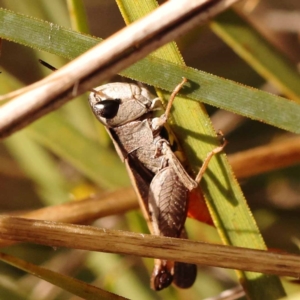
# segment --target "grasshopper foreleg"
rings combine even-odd
[[[181,83],[176,86],[171,95],[167,106],[165,112],[160,117],[152,119],[152,129],[155,131],[160,129],[164,126],[168,119],[170,114],[171,108],[175,99],[176,96],[180,90],[187,81],[187,79],[183,77],[183,79]]]

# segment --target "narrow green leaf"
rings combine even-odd
[[[114,293],[121,294],[130,299],[139,299],[148,300],[155,299],[155,291],[149,291],[149,288],[142,284],[141,276],[137,276],[135,270],[132,270],[130,264],[133,263],[125,259],[127,258],[119,255],[107,253],[100,253],[92,252],[88,254],[87,262],[87,266],[100,278],[106,278],[104,287],[114,286]],[[121,272],[116,272],[116,270],[120,268],[120,265],[125,265],[125,269]]]
[[[282,128],[299,133],[299,105],[293,103],[282,98],[240,86],[230,81],[221,79],[187,67],[175,65],[158,58],[149,58],[137,64],[138,67],[133,67],[123,72],[127,76],[171,91],[178,82],[180,76],[185,76],[190,79],[191,88],[184,88],[183,93],[194,99],[215,105],[273,125]],[[20,21],[23,16],[19,15],[17,26],[3,26],[3,14],[0,10],[0,35],[2,30],[7,33],[7,37],[12,39],[16,37],[16,41],[30,46],[73,58],[99,41],[83,35],[77,35],[73,32],[40,21],[33,27],[23,31],[23,26],[27,24]],[[205,129],[209,124],[207,118],[198,123],[199,114],[194,110],[195,106],[187,104],[188,100],[184,100],[182,107],[175,104],[174,117],[179,122],[175,130],[178,135],[187,145],[191,142],[192,148],[186,145],[185,149],[196,171],[200,163],[196,154],[200,146],[204,148],[201,152],[201,157],[211,149],[211,144],[215,143],[215,139],[210,137],[214,133],[209,129]],[[212,165],[207,175],[207,186],[212,182],[221,189],[221,194],[225,194],[227,200],[220,198],[225,204],[220,203],[221,207],[215,207],[226,214],[229,208],[228,217],[232,226],[228,226],[228,230],[234,232],[238,229],[237,236],[243,232],[248,230],[247,227],[240,228],[239,210],[240,206],[232,196],[234,193],[231,188],[227,181],[229,177],[226,171],[222,172],[215,172],[215,161]],[[237,215],[230,214],[230,209],[237,206]],[[198,120],[193,124],[196,129],[192,130],[188,123],[194,120]],[[71,145],[63,147],[66,151],[72,151]],[[265,278],[253,277],[264,284]],[[193,139],[198,139],[202,142],[193,145]],[[6,18],[5,20],[14,23],[15,19]],[[27,17],[29,21],[33,23],[38,21]],[[91,178],[97,176],[97,172],[92,172]],[[59,139],[54,137],[55,143],[61,143]],[[44,134],[44,130],[40,130],[40,137]],[[181,115],[181,109],[188,110]],[[206,182],[202,185],[207,191]],[[284,83],[288,88],[289,80]],[[96,169],[101,166],[96,164]],[[13,29],[10,37],[10,29]],[[148,75],[142,81],[143,76]],[[239,188],[235,193],[239,194]],[[268,290],[268,284],[264,287]],[[88,164],[92,169],[92,164]],[[253,243],[250,238],[249,243]],[[246,234],[245,237],[251,237]],[[135,15],[132,20],[136,19]]]
[[[181,66],[152,57],[148,57],[138,62],[120,74],[169,91],[171,91],[180,81],[182,77],[186,77],[190,83],[180,92],[188,98],[215,106],[247,117],[256,120],[296,133],[300,133],[300,129],[298,125],[300,122],[300,106],[299,104],[281,97],[267,93],[263,91],[243,86],[232,81],[203,72],[189,67]]]
[[[64,202],[68,200],[69,186],[67,179],[63,176],[61,174],[54,161],[52,156],[48,153],[46,149],[34,141],[25,130],[17,133],[4,141],[5,145],[27,175],[36,185],[36,190],[39,195],[45,202],[45,204],[52,205]],[[0,93],[7,93],[16,88],[20,88],[21,84],[16,78],[7,72],[3,72],[0,83]]]
[[[242,192],[232,173],[231,169],[224,155],[213,158],[200,184],[203,191],[216,226],[222,239],[225,244],[260,249],[267,249],[260,234],[254,219],[248,207]],[[174,110],[172,115],[174,119],[173,128],[176,135],[181,142],[194,171],[198,171],[200,163],[196,156],[205,157],[216,142],[215,134],[204,107],[180,97],[174,103]],[[240,96],[237,90],[237,84],[211,76],[211,82],[206,75],[197,70],[195,78],[192,74],[193,70],[189,68],[187,72],[182,72],[166,70],[162,70],[160,66],[153,64],[152,56],[149,60],[148,68],[144,65],[144,73],[148,77],[155,72],[160,72],[160,76],[156,76],[156,87],[164,87],[164,80],[179,83],[181,75],[189,79],[188,96],[191,97],[197,91],[201,93],[203,98],[221,98],[227,104],[234,99],[235,105]],[[278,278],[257,273],[237,271],[248,296],[252,299],[277,299],[285,294]],[[122,15],[127,14],[125,19],[133,21],[151,11],[158,4],[154,1],[140,1],[138,6],[134,0],[117,1],[122,3]],[[198,80],[200,72],[205,76],[207,80]],[[178,56],[177,61],[182,57],[173,49],[173,56]],[[155,56],[163,59],[164,55],[156,52]],[[132,15],[130,9],[125,10],[125,8],[136,7]],[[140,68],[138,62],[132,68]],[[223,93],[214,92],[223,88]],[[222,98],[224,94],[229,95],[227,99]],[[218,81],[218,86],[212,86]],[[186,68],[182,62],[182,69]],[[153,4],[150,9],[149,2]],[[168,60],[174,62],[172,58]]]
[[[69,0],[67,1],[72,28],[72,29],[83,33],[89,33],[89,29],[85,11],[84,6],[82,0]]]
[[[281,92],[299,103],[300,101],[300,88],[299,81],[300,79],[299,72],[296,67],[291,64],[291,62],[252,27],[241,17],[236,12],[229,10],[220,15],[211,22],[211,27],[213,31],[253,68],[263,77],[271,82],[280,89]]]
[[[62,176],[60,170],[53,165],[53,158],[43,149],[45,147],[71,164],[89,178],[103,187],[111,188],[118,186],[129,186],[129,180],[124,167],[115,153],[95,142],[91,135],[85,134],[74,125],[70,122],[70,118],[64,118],[61,112],[54,112],[31,125],[22,132],[19,132],[4,141],[4,142],[31,180],[36,183],[37,190],[42,198],[50,205],[68,200],[69,189],[68,180]],[[21,83],[14,77],[5,71],[0,82],[0,93],[6,93],[13,89],[20,87]],[[90,114],[90,122],[94,119]],[[73,116],[76,120],[77,113]]]
[[[191,84],[190,88],[183,90],[187,96],[195,100],[228,110],[247,117],[296,133],[300,133],[300,129],[298,125],[300,122],[300,105],[274,95],[238,84],[232,81],[228,80],[188,67],[175,64],[159,58],[150,56],[140,61],[121,73],[123,76],[171,91],[178,82],[182,76],[186,77],[190,80]],[[96,44],[100,39],[93,38],[58,26],[0,9],[0,36],[7,39],[32,47],[50,52],[65,57],[74,58]]]
[[[127,299],[122,297],[88,284],[86,283],[59,273],[40,267],[10,255],[2,253],[0,253],[0,259],[5,262],[20,269],[51,283],[84,299],[91,300],[103,299],[104,300],[118,300]]]
[[[4,142],[6,146],[24,171],[35,183],[37,192],[46,205],[54,205],[66,202],[69,198],[69,187],[67,179],[61,174],[57,164],[46,149],[42,147],[31,138],[26,131],[21,131],[6,139]]]
[[[126,24],[128,25],[133,22],[146,15],[158,7],[157,1],[142,1],[144,2],[137,5],[133,5],[132,1],[116,0],[117,4]],[[181,55],[175,42],[172,42],[158,49],[151,54],[151,56],[166,60],[167,61],[180,65],[184,63],[183,59]]]
[[[92,116],[90,108],[86,104],[87,100],[87,96],[85,94],[80,96],[80,100],[75,101],[76,105],[74,103],[72,106],[68,105],[68,113],[73,117],[69,119],[75,126],[79,124],[78,129],[88,136],[90,136],[98,138],[99,142],[102,146],[109,146],[109,138],[103,126],[99,126],[99,122]],[[68,0],[67,2],[72,29],[79,32],[86,33],[90,33],[87,19],[84,7],[82,0]]]
[[[96,44],[98,40],[90,36],[79,33],[72,30],[64,28],[58,25],[26,16],[0,8],[0,34],[2,38],[22,44],[35,49],[47,51],[66,58],[72,59],[86,51]]]
[[[124,167],[117,157],[116,152],[104,148],[95,142],[87,138],[65,120],[56,114],[51,114],[39,120],[25,130],[29,130],[30,134],[41,143],[58,155],[66,160],[91,179],[99,184],[103,187],[111,188],[115,186],[129,186],[129,180]]]
[[[68,18],[66,18],[67,9],[65,3],[61,1],[38,0],[31,0],[30,6],[26,1],[11,0],[2,0],[2,6],[13,11],[17,12],[44,20],[51,20],[55,23],[57,23],[65,27],[69,27],[70,24]]]

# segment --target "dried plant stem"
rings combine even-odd
[[[0,238],[5,239],[26,242],[31,242],[46,245],[53,247],[66,247],[94,251],[108,252],[158,258],[218,267],[230,268],[235,269],[286,276],[298,277],[300,273],[300,256],[284,254],[273,253],[266,251],[212,244],[208,244],[194,241],[148,235],[119,231],[103,229],[87,226],[74,225],[44,221],[19,218],[15,217],[0,216]]]
[[[182,35],[199,24],[204,23],[217,14],[224,10],[238,0],[182,0],[180,1],[168,1],[153,12],[142,19],[125,28],[112,36],[51,75],[38,83],[34,84],[34,88],[9,102],[0,109],[0,139],[8,136],[17,130],[22,128],[47,113],[58,108],[69,100],[79,95],[95,86],[144,57],[152,51]],[[79,85],[75,96],[73,87]]]
[[[120,189],[116,191],[94,196],[80,201],[71,202],[60,205],[47,207],[26,213],[18,216],[25,218],[78,224],[91,221],[105,216],[123,213],[132,209],[138,209],[138,204],[134,190],[130,187],[125,189]],[[255,148],[245,151],[239,152],[228,157],[237,178],[243,178],[263,173],[264,172],[274,170],[296,164],[300,162],[300,138],[296,137],[286,140]],[[0,248],[9,244],[6,243],[0,243]]]
[[[99,218],[111,215],[124,213],[132,209],[138,208],[138,203],[136,199],[136,195],[132,187],[120,189],[116,191],[93,196],[86,199],[80,200],[40,209],[21,215],[25,218],[44,220],[79,224],[77,223],[89,222]]]
[[[109,192],[91,197],[85,199],[62,204],[61,205],[51,206],[18,215],[18,217],[39,220],[55,221],[60,222],[76,224],[80,224],[90,222],[102,217],[124,213],[133,209],[138,209],[138,204],[134,190],[131,187],[117,190],[113,192]],[[16,243],[11,241],[2,241],[0,243],[0,247],[4,247]]]
[[[300,140],[299,136],[294,138],[290,138],[285,140],[263,146],[258,147],[244,151],[233,154],[229,156],[229,161],[232,167],[237,178],[243,178],[248,177],[270,171],[300,163]]]
[[[60,205],[47,207],[19,215],[21,217],[41,220],[54,221],[77,224],[92,221],[99,218],[110,215],[123,213],[132,209],[138,209],[138,204],[134,190],[130,187],[125,189],[120,189],[116,191],[94,196],[83,200],[67,203]],[[300,163],[300,138],[296,137],[285,140],[255,148],[233,154],[228,157],[237,178],[243,178],[263,173],[264,172],[278,169]],[[8,245],[0,243],[0,247]]]

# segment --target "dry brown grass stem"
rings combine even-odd
[[[158,258],[218,267],[237,269],[286,276],[299,277],[300,271],[300,256],[285,254],[274,253],[266,251],[213,244],[208,244],[189,240],[156,236],[120,231],[104,229],[88,226],[68,224],[6,216],[0,216],[0,238],[5,239],[23,242],[29,242],[46,245],[53,247],[65,247],[85,250],[125,254]]]
[[[237,178],[243,178],[252,176],[260,174],[266,172],[286,167],[300,163],[300,140],[299,136],[294,138],[290,138],[262,146],[243,151],[233,154],[228,157],[231,165]]]
[[[18,214],[18,217],[39,220],[43,220],[77,224],[89,223],[97,219],[108,216],[117,214],[121,214],[133,209],[138,209],[138,203],[133,188],[130,187],[117,190],[118,191],[108,192],[92,196],[85,199],[66,203],[54,206],[50,206],[24,213]],[[12,241],[0,241],[0,247],[4,247],[16,243]]]

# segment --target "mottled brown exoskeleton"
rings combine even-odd
[[[195,180],[189,176],[172,150],[168,140],[162,136],[162,130],[168,118],[172,103],[176,95],[187,80],[184,80],[177,86],[172,94],[165,113],[158,117],[153,116],[154,111],[163,108],[160,99],[154,96],[145,88],[135,84],[123,83],[111,83],[98,87],[90,94],[89,101],[93,111],[99,121],[105,125],[110,136],[121,159],[125,163],[131,179],[139,199],[141,208],[146,219],[151,233],[155,235],[186,238],[184,227],[187,213],[188,195],[190,191],[196,188],[206,168],[209,161],[214,154],[220,152],[224,147],[226,143],[209,153]],[[182,288],[188,288],[194,283],[196,276],[196,266],[192,264],[162,260],[156,259],[151,281],[152,288],[159,291],[173,283]]]

